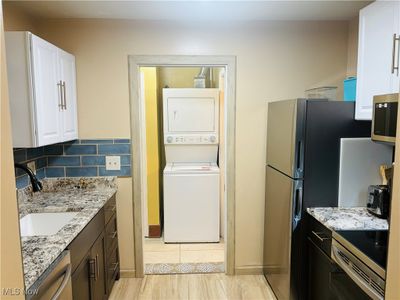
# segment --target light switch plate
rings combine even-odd
[[[30,161],[32,162],[27,163],[27,167],[32,170],[35,175],[36,175],[36,166],[35,161]]]
[[[121,161],[120,156],[106,156],[106,170],[121,170]]]

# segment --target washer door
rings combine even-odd
[[[219,201],[220,195],[219,178],[219,174],[205,174],[197,171],[198,174],[176,173],[164,174],[164,241],[173,243],[176,242],[219,242]]]

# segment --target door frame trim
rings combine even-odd
[[[142,220],[141,179],[142,174],[141,157],[141,137],[140,133],[141,113],[140,109],[141,105],[140,88],[140,67],[169,66],[199,66],[224,67],[226,73],[225,102],[225,152],[226,150],[225,191],[226,224],[225,231],[225,270],[227,275],[233,275],[235,271],[235,164],[236,96],[236,56],[194,55],[128,55],[129,75],[130,111],[132,146],[131,164],[133,168],[132,177],[133,195],[132,199],[134,220],[133,225],[134,252],[135,258],[135,275],[140,278],[144,276],[143,247]]]

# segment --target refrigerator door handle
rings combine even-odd
[[[303,157],[304,145],[302,140],[298,140],[297,142],[296,157],[296,165],[295,176],[298,178],[302,178],[303,176],[303,168],[304,164]]]
[[[296,228],[298,224],[301,219],[302,215],[302,198],[303,194],[302,191],[302,187],[298,187],[295,191],[294,204],[294,209],[293,207],[294,213],[293,222],[293,226],[292,230],[294,231]]]

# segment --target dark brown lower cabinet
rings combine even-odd
[[[71,243],[68,247],[71,253],[72,269],[72,280],[73,300],[101,300],[108,299],[115,281],[119,279],[119,268],[118,237],[116,223],[115,195],[113,196],[91,221],[90,221],[82,231]]]
[[[90,254],[89,266],[90,274],[90,281],[91,299],[97,299],[101,300],[103,299],[107,299],[106,279],[105,268],[105,236],[103,232],[97,239],[91,249]]]
[[[90,255],[89,251],[84,257],[82,261],[75,271],[72,275],[72,284],[73,296],[73,300],[84,300],[91,299],[90,280],[89,265]]]

